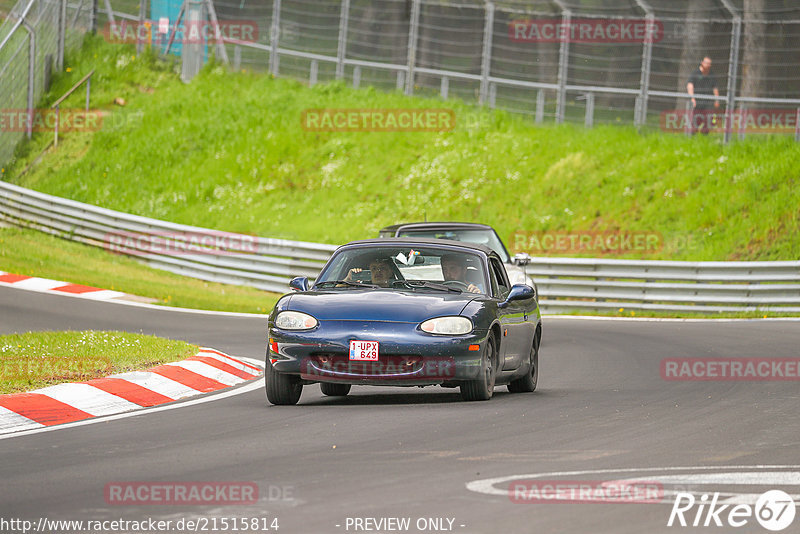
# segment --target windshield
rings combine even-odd
[[[495,251],[505,263],[509,263],[511,260],[503,244],[493,229],[449,229],[445,230],[427,229],[411,229],[409,230],[401,230],[396,237],[432,238],[452,240],[484,245]]]
[[[392,288],[419,291],[460,291],[486,294],[488,285],[481,257],[474,253],[430,247],[415,247],[406,245],[402,247],[396,246],[361,247],[342,250],[331,259],[315,282],[315,289],[325,289],[334,288],[343,290],[365,288]]]

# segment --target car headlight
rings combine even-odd
[[[473,324],[469,318],[458,316],[446,316],[427,320],[420,324],[420,329],[428,333],[435,334],[456,335],[467,334],[473,330]]]
[[[283,311],[278,314],[275,320],[275,327],[278,328],[288,330],[307,330],[315,327],[318,325],[318,321],[312,316],[305,313],[293,311]]]

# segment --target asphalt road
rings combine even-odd
[[[798,357],[800,321],[662,322],[545,318],[539,388],[534,394],[512,394],[498,387],[491,402],[462,403],[457,390],[356,387],[346,399],[323,398],[317,386],[306,387],[298,407],[269,407],[262,388],[208,403],[100,423],[0,440],[0,532],[22,532],[4,521],[17,518],[90,520],[205,519],[208,532],[223,530],[219,518],[278,518],[280,534],[357,532],[355,518],[411,518],[407,532],[450,531],[468,533],[628,533],[694,531],[698,528],[666,527],[672,504],[591,504],[515,503],[506,495],[491,495],[469,490],[467,484],[475,480],[526,474],[548,479],[593,481],[643,476],[656,481],[671,467],[682,467],[668,473],[721,472],[756,471],[755,475],[707,486],[708,491],[728,490],[739,495],[781,487],[763,469],[744,466],[800,464],[800,392],[797,381],[735,382],[664,381],[660,373],[661,360],[670,357]],[[265,328],[264,319],[176,313],[0,288],[0,334],[43,329],[117,329],[182,339],[244,357],[264,358]],[[256,505],[109,505],[104,494],[105,485],[128,481],[175,482],[198,481],[256,482],[260,497]],[[797,467],[785,467],[784,490],[798,493]],[[418,523],[419,518],[446,518],[441,529]],[[736,532],[768,532],[753,521]],[[799,532],[800,518],[785,532]],[[590,471],[633,469],[621,474]],[[707,530],[730,533],[731,527]]]

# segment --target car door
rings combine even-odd
[[[503,328],[501,346],[505,346],[501,350],[502,358],[502,370],[515,370],[527,361],[533,339],[533,330],[528,316],[531,304],[530,300],[513,301],[499,311],[501,315],[501,324]],[[497,281],[503,301],[507,297],[510,289],[510,283],[503,264],[496,258],[490,257],[490,270]]]

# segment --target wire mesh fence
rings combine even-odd
[[[794,0],[529,0],[486,2],[471,0],[219,0],[209,3],[224,29],[247,24],[255,30],[245,35],[220,32],[225,52],[233,68],[266,71],[315,83],[339,79],[357,87],[369,85],[414,94],[456,97],[524,115],[538,121],[627,124],[679,133],[693,133],[698,115],[688,108],[687,81],[706,55],[710,58],[719,96],[697,92],[698,101],[715,110],[710,129],[728,140],[757,133],[800,134],[796,118],[800,102],[800,4]],[[177,26],[179,0],[20,0],[10,11],[0,30],[0,92],[4,106],[24,106],[32,97],[25,92],[33,85],[33,102],[41,95],[47,56],[75,45],[90,26],[95,6],[99,28],[119,19],[154,28]],[[31,32],[17,22],[30,5],[26,20],[37,37],[33,83],[28,83]],[[21,132],[1,132],[0,161],[6,160]],[[139,46],[163,46],[167,37],[154,34]],[[59,8],[66,8],[66,35],[61,48]],[[163,4],[171,4],[173,11],[164,15]]]
[[[5,13],[0,28],[0,117],[0,165],[10,159],[18,142],[32,131],[35,107],[48,88],[50,79],[54,70],[63,68],[64,54],[80,46],[84,34],[92,28],[92,0],[20,0]]]
[[[235,68],[259,69],[316,83],[340,78],[355,86],[371,85],[389,90],[402,89],[408,94],[438,94],[445,98],[457,97],[526,115],[538,121],[627,124],[691,133],[692,112],[687,112],[687,81],[705,56],[710,57],[719,95],[714,124],[725,139],[757,133],[800,133],[790,119],[800,104],[800,5],[791,0],[530,0],[487,2],[468,0],[267,0],[260,2],[233,0],[213,2],[220,20],[249,20],[258,27],[257,37],[246,42],[226,38],[226,50]],[[757,120],[768,120],[775,108],[789,121],[780,128],[740,127],[743,116],[764,110]],[[114,11],[125,13],[121,6],[137,0],[112,1]],[[710,104],[714,97],[710,93],[697,96]]]

